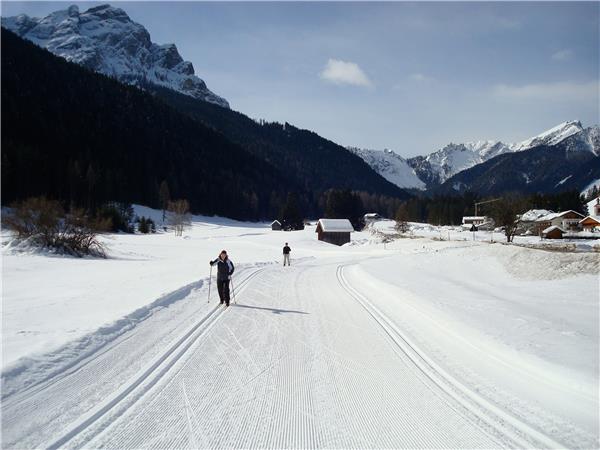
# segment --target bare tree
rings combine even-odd
[[[404,233],[408,232],[410,228],[408,222],[409,214],[405,203],[400,205],[396,211],[395,218],[396,223],[395,227],[396,231],[401,232],[399,233]]]
[[[491,214],[496,225],[504,228],[504,233],[508,242],[512,242],[513,239],[519,225],[517,215],[522,213],[527,207],[525,199],[517,194],[507,194],[494,204]]]
[[[191,216],[189,210],[189,201],[182,199],[169,202],[169,208],[168,206],[169,216],[168,214],[169,224],[173,227],[176,236],[182,236],[184,229],[191,226]]]

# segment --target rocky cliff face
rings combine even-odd
[[[78,6],[71,6],[67,9],[54,12],[43,18],[33,18],[23,14],[15,17],[2,18],[2,26],[67,60],[133,85],[143,88],[149,84],[167,87],[183,94],[228,108],[228,102],[208,89],[204,81],[195,75],[192,63],[183,60],[174,44],[159,45],[152,42],[148,31],[141,25],[131,20],[124,10],[107,5],[101,5],[80,13]]]

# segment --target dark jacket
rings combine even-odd
[[[284,246],[283,249],[283,254],[289,254],[291,252],[291,248],[288,246]]]
[[[235,269],[233,264],[231,260],[227,257],[223,262],[219,257],[213,261],[209,261],[211,266],[217,265],[217,279],[222,281],[230,279],[230,277],[233,273]]]

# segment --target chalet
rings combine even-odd
[[[536,226],[539,234],[542,235],[546,229],[552,226],[560,227],[564,230],[574,230],[578,228],[580,221],[585,217],[581,214],[573,210],[563,211],[564,212],[553,213],[543,216],[536,220]]]
[[[543,230],[542,231],[542,238],[549,239],[562,239],[565,232],[563,229],[558,226],[554,225],[553,225]]]
[[[282,225],[278,220],[274,220],[271,224],[271,229],[274,231],[281,231],[282,229]]]
[[[600,216],[596,215],[591,215],[586,217],[579,222],[579,226],[585,231],[600,231]]]
[[[485,216],[464,216],[462,219],[462,228],[468,230],[472,230],[474,225],[477,230],[488,230],[493,229],[494,224],[493,220],[489,217]]]
[[[488,221],[486,216],[464,216],[462,219],[462,224],[464,225],[468,225],[469,227],[472,225],[478,226]]]
[[[526,212],[518,217],[519,232],[527,234],[533,234],[533,232],[537,232],[537,226],[536,221],[542,217],[552,214],[554,214],[554,212],[550,210],[540,209],[531,209]]]
[[[340,246],[351,241],[350,233],[354,231],[354,228],[348,219],[319,219],[316,229],[316,233],[318,233],[318,240]]]

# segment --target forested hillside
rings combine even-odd
[[[28,196],[45,195],[57,198],[79,206],[90,207],[111,200],[157,205],[159,186],[163,179],[167,181],[173,198],[188,198],[194,211],[243,218],[265,217],[271,214],[269,201],[273,194],[283,197],[285,191],[298,189],[292,180],[284,179],[278,171],[269,164],[250,154],[218,133],[200,124],[148,94],[65,61],[2,29],[2,200],[5,204]]]
[[[147,86],[149,90],[180,111],[223,133],[229,139],[239,144],[253,154],[262,158],[281,170],[289,180],[294,180],[308,191],[320,192],[333,188],[361,191],[400,198],[409,198],[408,194],[376,173],[361,158],[350,152],[345,148],[310,131],[300,129],[288,124],[257,122],[241,113],[212,104],[200,101],[165,88],[154,86]]]
[[[289,192],[296,192],[305,215],[319,214],[322,195],[326,189],[341,188],[369,192],[378,197],[406,198],[406,194],[376,174],[361,160],[335,144],[309,132],[278,124],[260,125],[239,113],[165,90],[159,93],[160,98],[65,61],[2,29],[2,200],[4,204],[31,196],[45,195],[63,200],[68,204],[92,208],[107,201],[134,202],[157,206],[159,185],[166,179],[172,198],[188,198],[194,212],[248,219],[275,217],[280,210]]]

